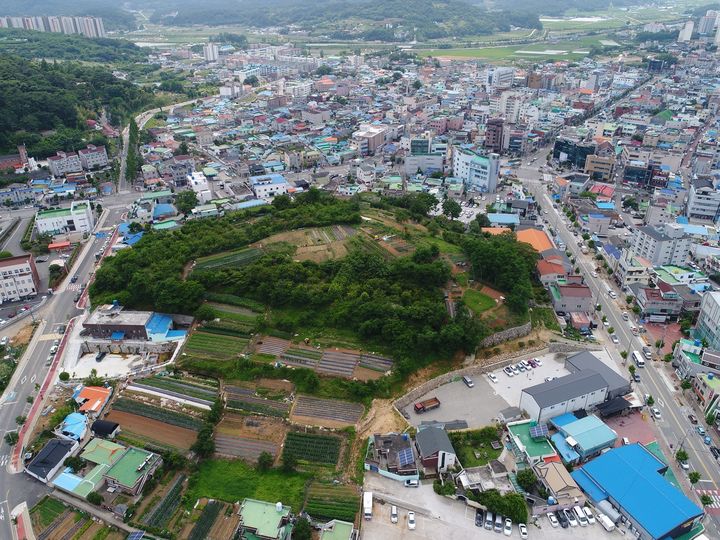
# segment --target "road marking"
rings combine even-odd
[[[34,383],[36,379],[36,375],[33,375],[30,380],[31,383]]]
[[[14,399],[16,396],[17,395],[16,392],[12,391],[6,397],[4,401],[7,402]]]
[[[24,385],[27,380],[27,376],[23,376],[20,382],[21,385]]]

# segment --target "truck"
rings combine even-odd
[[[372,492],[363,492],[363,515],[365,520],[372,520],[372,515],[373,497]]]
[[[440,407],[440,400],[435,397],[431,398],[414,404],[414,409],[416,413],[420,414],[431,410]]]

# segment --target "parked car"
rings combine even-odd
[[[536,368],[539,366],[533,361],[535,360],[530,359],[528,362],[531,368]]]
[[[503,372],[505,372],[507,376],[512,377],[514,376],[514,374],[510,366],[506,366],[503,370]]]
[[[706,432],[704,427],[701,425],[697,425],[696,428],[697,433],[702,436],[705,436]]]
[[[510,367],[514,375],[519,375],[520,371],[517,366],[514,365],[510,366]]]
[[[550,523],[553,528],[557,528],[559,526],[559,522],[557,518],[553,512],[548,512],[547,515],[548,519]]]
[[[518,526],[520,534],[521,539],[528,539],[528,531],[527,526],[523,523],[519,523]]]
[[[391,512],[390,516],[391,520],[391,523],[397,523],[398,521],[398,513],[397,506],[393,505],[392,507],[391,505]]]
[[[518,372],[518,373],[525,372],[526,370],[525,366],[521,363],[519,363],[514,366],[513,370],[514,372],[516,368]]]
[[[592,525],[596,523],[596,521],[595,517],[590,508],[586,507],[583,507],[582,509],[587,519],[588,523],[588,524]]]
[[[404,486],[407,487],[416,488],[420,486],[420,484],[419,480],[409,479],[404,481]]]
[[[611,341],[615,344],[619,344],[619,339],[616,334],[612,334],[610,335]]]
[[[480,509],[476,509],[475,516],[475,526],[478,527],[483,527],[484,520],[483,511]]]
[[[686,470],[686,471],[690,469],[689,464],[687,461],[680,461],[679,464],[682,470]]]
[[[691,424],[695,425],[698,424],[698,420],[696,416],[692,414],[689,414],[688,417],[689,421],[690,419]]]
[[[512,534],[512,521],[510,518],[506,518],[504,524],[503,534],[506,536],[511,536]]]
[[[565,511],[560,510],[556,512],[555,513],[556,517],[559,523],[562,528],[567,528],[569,527],[569,523],[567,517],[564,512]]]
[[[498,382],[498,380],[496,376],[492,373],[489,373],[488,376],[491,382],[496,383]]]
[[[710,445],[712,444],[712,440],[710,436],[706,435],[704,438],[704,442],[706,445]]]
[[[593,278],[597,278],[598,277],[598,273],[594,271],[593,272],[592,270],[591,275]]]
[[[653,407],[652,409],[651,407],[651,412],[652,416],[656,419],[661,419],[661,413],[659,409],[655,407]]]
[[[533,358],[533,360],[539,367],[543,365],[542,361],[541,360],[537,358]]]
[[[576,527],[578,526],[578,522],[572,510],[573,509],[564,509],[563,511],[567,520],[569,523],[571,527]]]
[[[634,383],[635,382],[640,383],[641,381],[640,375],[638,373],[634,373],[633,376]]]
[[[720,456],[720,450],[718,447],[714,446],[710,446],[710,449],[711,453],[715,459],[718,459]]]
[[[415,514],[413,511],[409,511],[408,514],[408,528],[411,530],[415,530],[416,524],[415,518]]]

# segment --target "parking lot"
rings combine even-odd
[[[462,540],[469,538],[480,538],[495,539],[505,536],[474,526],[475,511],[463,502],[439,496],[433,492],[431,481],[422,481],[420,488],[405,488],[399,483],[372,473],[366,473],[364,489],[374,493],[373,518],[368,521],[363,520],[361,524],[361,538],[370,540],[403,539],[408,538]],[[602,540],[610,538],[618,533],[608,533],[598,524],[585,527],[577,527],[565,529],[551,527],[547,518],[541,517],[536,524],[528,523],[529,539],[553,540],[559,538],[589,540]],[[416,511],[416,530],[409,530],[407,523],[408,510]],[[390,520],[390,509],[393,504],[398,505],[398,523],[393,524]],[[520,538],[516,523],[511,538]]]
[[[494,423],[499,411],[509,406],[507,401],[496,393],[495,384],[490,382],[486,375],[473,377],[475,388],[469,388],[460,380],[446,384],[418,398],[415,402],[437,397],[442,404],[436,409],[420,414],[415,413],[412,402],[405,409],[411,423],[416,426],[425,421],[440,421],[465,420],[470,428],[478,428]],[[498,380],[503,381],[498,375]]]

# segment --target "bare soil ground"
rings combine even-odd
[[[275,243],[284,242],[297,246],[296,252],[293,257],[297,260],[310,260],[316,262],[321,262],[331,259],[344,257],[347,253],[346,238],[355,234],[355,230],[343,228],[336,234],[334,228],[312,228],[283,232],[269,237],[251,246],[254,247],[266,246]]]
[[[11,344],[16,347],[28,344],[33,334],[33,326],[29,321],[27,324],[21,327],[15,335],[10,340]]]
[[[121,432],[125,432],[130,436],[137,434],[144,438],[154,440],[163,444],[186,450],[188,450],[197,437],[197,433],[191,430],[174,426],[155,420],[129,413],[113,410],[105,419],[119,423],[121,427]]]
[[[372,369],[361,367],[359,365],[354,368],[353,374],[353,378],[363,381],[376,380],[382,377],[383,373]]]
[[[283,442],[286,433],[288,429],[287,423],[278,418],[273,418],[261,416],[247,416],[229,413],[226,413],[217,428],[217,432],[223,434],[238,437],[273,442],[279,445]]]
[[[51,533],[47,536],[47,540],[59,540],[63,539],[66,534],[75,526],[77,514],[72,512],[67,515]]]

